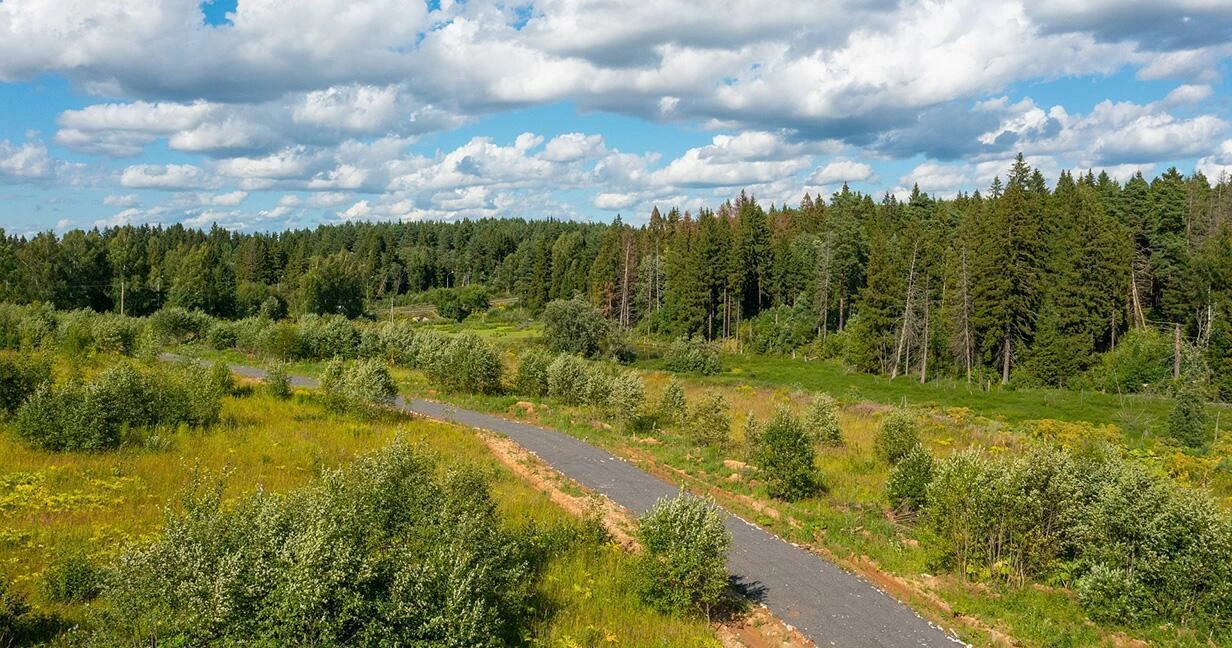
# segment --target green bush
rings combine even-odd
[[[657,413],[660,419],[672,425],[682,425],[687,421],[688,413],[686,401],[682,386],[677,380],[670,381],[660,399]]]
[[[103,571],[89,559],[81,549],[69,549],[57,555],[43,574],[42,587],[44,595],[49,601],[61,603],[88,602],[99,596],[103,582]]]
[[[51,365],[46,359],[18,353],[0,353],[0,417],[11,415],[41,386],[51,381]]]
[[[577,297],[567,300],[555,300],[548,303],[542,316],[544,327],[544,341],[551,350],[560,353],[578,354],[587,357],[594,357],[599,353],[602,344],[611,331],[611,323],[600,311],[589,304],[586,300]]]
[[[675,498],[659,500],[639,521],[637,536],[644,550],[638,559],[636,571],[639,593],[643,600],[657,609],[674,614],[702,614],[709,618],[722,601],[728,584],[727,556],[732,536],[723,523],[723,515],[711,501],[695,498],[681,491]]]
[[[880,423],[874,439],[874,449],[877,455],[891,464],[895,464],[920,446],[919,427],[915,417],[906,410],[896,409],[885,417]]]
[[[157,311],[148,318],[148,322],[156,338],[162,343],[170,343],[183,344],[204,338],[214,322],[210,316],[200,311],[191,311],[177,307],[168,307]]]
[[[360,458],[345,469],[327,471],[317,483],[285,494],[258,493],[224,506],[221,485],[212,487],[198,480],[186,496],[184,512],[171,515],[158,538],[128,550],[114,563],[92,640],[99,645],[370,645],[497,646],[521,643],[528,632],[527,602],[536,592],[541,574],[534,547],[541,544],[504,528],[485,480],[470,470],[440,471],[429,457],[400,444],[373,456]]]
[[[209,330],[207,337],[207,341],[210,347],[216,350],[227,350],[235,347],[238,339],[237,328],[235,324],[220,321],[215,323]]]
[[[727,401],[720,393],[709,393],[700,402],[696,403],[689,413],[685,431],[689,440],[696,444],[707,447],[722,448],[730,444],[731,421],[729,415],[729,407]]]
[[[582,358],[566,353],[560,353],[547,368],[548,392],[550,396],[557,399],[566,404],[581,404],[585,402],[588,394],[589,371],[585,362]]]
[[[111,314],[102,314],[94,317],[92,324],[92,334],[95,352],[112,354],[133,355],[136,351],[139,337],[142,330],[142,321],[129,317]]]
[[[703,375],[713,375],[719,373],[722,369],[718,347],[699,338],[679,338],[672,342],[664,358],[666,368],[670,371],[682,373],[693,373]]]
[[[521,394],[534,397],[542,397],[548,394],[548,367],[552,361],[552,356],[541,350],[532,348],[524,351],[520,354],[517,370],[514,381],[516,391]]]
[[[751,460],[760,470],[770,496],[777,499],[793,501],[807,497],[818,491],[822,486],[815,467],[815,441],[798,418],[785,409],[780,409],[767,425],[757,431],[752,442]]]
[[[453,337],[429,363],[426,369],[430,379],[449,389],[471,393],[491,394],[500,392],[503,367],[499,351],[490,343],[473,332],[468,331]]]
[[[269,366],[263,381],[265,388],[270,395],[276,399],[281,400],[288,400],[292,395],[290,381],[287,366],[283,363],[274,363]]]
[[[1213,440],[1213,433],[1207,426],[1205,406],[1205,395],[1197,377],[1190,375],[1181,376],[1174,387],[1173,404],[1167,423],[1167,435],[1190,448],[1202,448],[1208,446]]]
[[[464,320],[474,312],[487,310],[490,306],[489,296],[485,286],[467,286],[460,288],[438,288],[425,293],[420,297],[434,306],[440,317],[460,322]]]
[[[362,412],[370,408],[390,405],[397,395],[397,387],[384,364],[374,360],[361,360],[348,362],[335,358],[327,363],[320,378],[320,385],[329,408],[339,411]]]
[[[585,392],[584,403],[598,407],[605,407],[608,403],[612,390],[614,376],[607,365],[595,363],[585,363],[586,373]]]
[[[1126,625],[1135,625],[1152,616],[1150,593],[1134,576],[1125,570],[1098,564],[1076,581],[1076,590],[1079,602],[1083,608],[1092,619],[1099,622]]]
[[[838,417],[838,405],[834,398],[826,393],[821,393],[814,398],[805,414],[804,423],[806,429],[816,442],[831,446],[840,446],[844,443]]]
[[[271,322],[267,320],[261,320],[264,324],[259,337],[258,344],[262,354],[268,357],[284,361],[290,361],[309,357],[309,353],[301,335],[300,328],[291,322]]]
[[[920,446],[908,453],[892,470],[887,485],[887,495],[891,506],[897,510],[917,511],[926,505],[928,487],[932,480],[934,463],[931,453]]]
[[[1148,327],[1130,329],[1120,340],[1115,348],[1101,355],[1097,363],[1075,382],[1075,387],[1087,387],[1112,393],[1136,393],[1163,383],[1170,378],[1173,358],[1173,341],[1170,336]]]
[[[217,422],[221,411],[221,399],[225,394],[217,376],[211,378],[211,371],[199,365],[143,369],[125,363],[112,366],[87,382],[73,381],[61,386],[45,385],[39,388],[17,412],[15,427],[19,435],[35,446],[50,451],[96,451],[114,448],[120,445],[124,431],[176,425],[208,426]]]
[[[623,371],[612,381],[608,404],[614,412],[617,419],[625,426],[630,422],[639,418],[645,403],[645,385],[641,375],[634,371]]]
[[[337,314],[325,315],[307,314],[299,320],[299,331],[304,357],[308,359],[323,359],[337,357],[352,359],[357,357],[360,337],[356,328],[346,317]]]

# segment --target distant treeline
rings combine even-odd
[[[517,295],[522,305],[536,313],[550,300],[584,294],[618,325],[660,335],[736,338],[758,350],[839,355],[861,370],[927,378],[942,376],[1063,386],[1093,367],[1128,335],[1152,364],[1170,364],[1177,329],[1191,359],[1185,368],[1211,377],[1222,397],[1232,396],[1232,184],[1170,170],[1150,181],[1138,174],[1122,185],[1103,173],[1061,174],[1050,191],[1043,175],[1020,159],[989,188],[942,201],[915,190],[905,201],[888,194],[879,199],[843,188],[827,199],[805,195],[799,206],[761,206],[749,195],[696,214],[654,210],[645,226],[512,220],[397,223],[351,223],[267,235],[142,226],[3,239],[0,249],[0,299],[143,315],[168,304],[226,317],[296,313],[362,314],[367,301],[435,288],[482,284],[493,292]]]

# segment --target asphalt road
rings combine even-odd
[[[730,513],[725,522],[733,537],[729,561],[729,570],[753,600],[763,603],[778,617],[821,646],[867,647],[950,646],[962,644],[939,628],[915,614],[909,608],[857,576]],[[638,514],[647,511],[659,498],[676,494],[676,487],[599,448],[561,432],[432,401],[397,398],[395,406],[409,413],[504,435],[535,454],[563,474]],[[233,373],[259,379],[266,374],[260,369],[232,364]],[[293,375],[292,385],[311,388],[318,386],[316,379]],[[175,360],[175,355],[164,354],[164,359]]]

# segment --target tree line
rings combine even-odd
[[[0,239],[0,299],[141,315],[169,304],[225,317],[313,312],[359,316],[371,302],[412,292],[477,285],[515,296],[534,313],[554,299],[585,296],[620,327],[662,336],[725,339],[760,350],[785,351],[808,348],[821,355],[839,355],[862,370],[925,380],[944,375],[974,381],[1064,386],[1127,338],[1158,330],[1194,349],[1223,398],[1232,394],[1232,185],[1170,170],[1150,180],[1138,174],[1122,184],[1106,174],[1062,172],[1052,186],[1021,157],[986,189],[941,200],[914,189],[905,200],[888,193],[879,199],[844,187],[827,198],[805,195],[798,206],[762,205],[748,194],[697,213],[653,210],[644,226],[630,226],[619,217],[609,225],[542,220],[492,219],[459,222],[353,223],[276,233],[247,233],[145,225]]]

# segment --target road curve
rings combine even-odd
[[[960,641],[914,613],[911,609],[863,580],[819,556],[783,540],[757,526],[729,513],[725,522],[733,537],[729,560],[729,570],[749,595],[820,646],[904,648],[962,645]],[[646,511],[660,498],[673,495],[677,488],[602,449],[563,433],[437,402],[397,397],[395,407],[420,416],[501,434],[538,456],[561,473],[638,514]],[[233,373],[252,378],[264,378],[265,371],[253,367],[231,365]],[[315,389],[318,381],[304,376],[291,376],[292,385]],[[163,360],[179,360],[178,356],[164,353]]]

